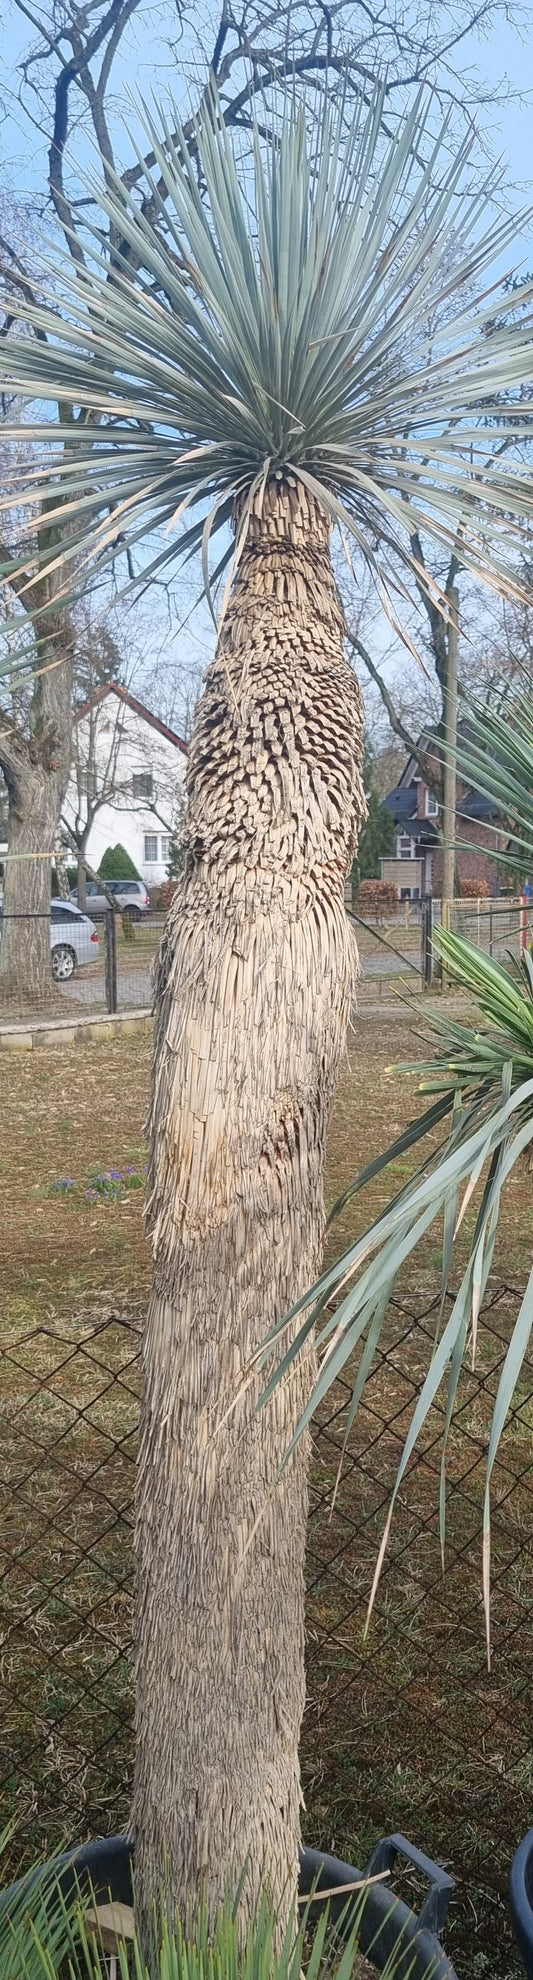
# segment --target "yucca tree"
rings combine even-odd
[[[138,1902],[146,1912],[163,1872],[182,1904],[205,1878],[213,1908],[245,1861],[244,1913],[265,1879],[283,1922],[295,1890],[300,1829],[299,1732],[304,1696],[304,1556],[307,1497],[305,1442],[300,1442],[272,1498],[267,1493],[313,1386],[312,1358],[301,1359],[258,1415],[259,1377],[241,1382],[258,1342],[316,1277],[322,1248],[324,1139],[355,988],[357,959],[344,908],[344,890],[363,814],[361,697],[343,650],[343,616],[329,557],[332,524],[350,533],[380,581],[402,554],[408,571],[413,520],[445,546],[459,539],[463,563],[513,592],[515,544],[533,496],[504,445],[530,429],[519,395],[533,374],[530,324],[497,321],[493,296],[473,310],[472,286],[513,231],[488,219],[478,193],[469,192],[467,148],[450,161],[445,131],[430,141],[427,106],[418,98],[393,144],[383,139],[381,89],[368,106],[324,108],[310,135],[305,110],[289,103],[270,142],[255,133],[254,154],[239,164],[213,97],[187,145],[178,121],[146,121],[155,162],[146,215],[108,171],[104,204],[128,250],[104,267],[97,235],[92,274],[55,276],[46,346],[26,338],[5,348],[11,386],[44,402],[51,393],[75,407],[54,466],[55,427],[30,428],[47,452],[41,481],[27,479],[23,497],[70,493],[70,546],[62,567],[65,592],[79,590],[91,560],[102,567],[150,538],[142,583],[202,546],[206,586],[210,540],[219,532],[219,567],[230,562],[216,652],[197,712],[190,750],[183,867],[157,968],[150,1200],[154,1282],[147,1324],[137,1511],[137,1751],[134,1807]]]

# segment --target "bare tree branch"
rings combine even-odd
[[[84,43],[80,41],[78,54],[65,64],[56,80],[53,130],[49,154],[49,182],[52,199],[70,254],[78,266],[85,266],[85,257],[76,231],[73,211],[64,189],[63,161],[68,132],[68,99],[71,82],[87,78],[90,63],[109,34],[113,34],[121,15],[126,12],[128,19],[140,0],[115,0],[111,0],[111,5],[101,21]],[[103,92],[99,100],[99,108],[103,109]],[[72,12],[75,21],[74,6]],[[107,162],[112,162],[112,155]]]
[[[428,618],[430,630],[430,642],[433,653],[437,675],[442,689],[446,686],[448,664],[449,630],[447,622],[418,571],[416,565],[423,571],[427,568],[421,539],[418,530],[410,534],[410,545],[415,564],[414,576],[417,590]],[[461,565],[458,557],[454,551],[451,556],[444,588],[445,596],[449,598]]]
[[[347,629],[345,637],[352,649],[360,658],[378,689],[392,729],[405,748],[408,754],[413,756],[418,764],[425,779],[432,791],[439,795],[439,788],[435,780],[435,761],[426,755],[418,740],[408,731],[395,706],[391,695],[382,675],[372,659],[366,647],[359,637]]]

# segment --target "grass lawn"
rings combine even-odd
[[[0,1150],[3,1250],[0,1379],[6,1501],[1,1589],[3,1727],[0,1778],[6,1815],[14,1809],[22,1825],[14,1857],[125,1822],[131,1769],[131,1506],[137,1409],[139,1325],[149,1286],[149,1260],[141,1216],[150,1040],[142,1036],[2,1056],[3,1133]],[[408,1409],[432,1336],[440,1250],[435,1234],[392,1315],[386,1350],[362,1410],[333,1516],[329,1506],[342,1436],[338,1415],[345,1398],[340,1387],[314,1440],[309,1565],[309,1703],[302,1746],[308,1839],[361,1863],[378,1835],[399,1828],[428,1850],[452,1860],[460,1881],[448,1948],[462,1980],[518,1980],[504,1909],[506,1864],[532,1813],[530,1644],[533,1378],[524,1381],[495,1483],[493,1670],[488,1676],[484,1655],[479,1531],[488,1412],[515,1304],[510,1293],[497,1295],[477,1377],[466,1379],[459,1430],[451,1445],[448,1574],[442,1584],[438,1543],[438,1411],[403,1491],[376,1616],[365,1643],[364,1618],[374,1562]],[[328,1207],[355,1171],[399,1131],[415,1107],[412,1084],[387,1072],[393,1061],[416,1056],[420,1043],[401,1011],[397,1020],[357,1022],[342,1073],[329,1143]],[[530,1265],[531,1179],[525,1171],[514,1181],[505,1209],[496,1279],[519,1288]],[[346,1241],[383,1202],[387,1188],[380,1179],[346,1211],[327,1243]],[[125,1177],[110,1198],[101,1176],[114,1169]]]

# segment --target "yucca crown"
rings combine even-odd
[[[245,530],[250,500],[280,466],[296,474],[356,543],[382,585],[399,557],[412,565],[409,537],[420,527],[495,587],[516,590],[516,552],[521,526],[533,513],[530,479],[515,461],[511,444],[531,433],[531,410],[523,395],[533,376],[530,284],[515,320],[497,319],[493,294],[475,309],[471,289],[513,237],[513,220],[487,221],[493,182],[481,194],[468,186],[468,143],[450,161],[445,127],[429,140],[430,98],[420,92],[394,141],[382,135],[383,86],[376,86],[370,105],[326,102],[311,134],[305,107],[288,101],[270,142],[254,133],[253,157],[239,166],[214,88],[187,143],[176,110],[169,120],[143,112],[156,167],[146,171],[153,221],[112,173],[99,197],[122,247],[106,262],[97,229],[86,273],[55,268],[49,303],[26,309],[27,325],[47,338],[24,335],[6,340],[3,353],[4,382],[32,401],[61,401],[61,422],[29,424],[28,435],[46,455],[46,471],[27,468],[21,479],[25,501],[49,500],[52,466],[66,570],[75,568],[78,589],[95,557],[103,564],[161,531],[163,539],[142,569],[143,581],[202,546],[206,584],[209,538],[225,531],[221,566],[231,555],[226,528],[238,502]],[[3,504],[21,499],[20,473]]]

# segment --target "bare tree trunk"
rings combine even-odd
[[[57,876],[57,886],[59,898],[68,901],[70,898],[70,888],[69,884],[65,849],[60,835],[56,842],[54,863]]]
[[[307,1399],[313,1366],[311,1352],[271,1404],[255,1414],[260,1383],[250,1385],[232,1410],[242,1372],[268,1328],[313,1279],[322,1253],[324,1140],[355,987],[357,958],[344,907],[344,888],[365,807],[361,781],[362,713],[358,684],[344,656],[342,615],[331,570],[328,522],[302,488],[272,482],[253,521],[193,731],[183,872],[166,927],[157,978],[150,1215],[155,1271],[145,1342],[145,1376],[137,1507],[137,1751],[134,1811],[137,1901],[142,1922],[168,1873],[172,1898],[182,1909],[205,1882],[212,1910],[247,1865],[244,1915],[248,1915],[262,1881],[270,1887],[283,1925],[296,1887],[300,1825],[299,1731],[304,1700],[304,1557],[307,1501],[306,1452],[303,1444],[268,1498],[291,1431]]]
[[[80,911],[85,913],[87,910],[87,892],[86,888],[87,878],[87,872],[85,862],[82,851],[78,850],[77,871],[77,901]]]
[[[36,1008],[57,1001],[51,971],[49,920],[52,860],[58,837],[60,817],[69,775],[71,738],[72,635],[67,622],[49,628],[41,645],[31,711],[29,735],[25,736],[4,716],[0,741],[0,762],[8,789],[8,851],[5,866],[2,939],[0,945],[0,997],[3,1003],[14,1001]]]

